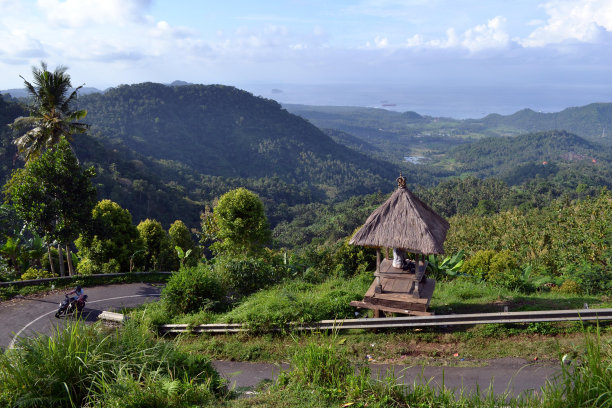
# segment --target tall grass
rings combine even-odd
[[[547,383],[543,390],[543,406],[552,408],[571,407],[612,407],[612,342],[602,342],[599,325],[597,325],[595,335],[590,334],[589,329],[585,330],[585,350],[573,358],[566,354],[561,359],[562,372],[559,378]]]
[[[485,393],[478,392],[468,395],[462,392],[443,387],[435,387],[419,378],[412,384],[404,384],[392,373],[388,373],[384,376],[373,377],[369,365],[356,366],[350,361],[345,345],[334,335],[329,336],[314,336],[310,343],[296,351],[291,359],[292,368],[282,373],[272,390],[278,392],[301,392],[306,389],[328,401],[330,406],[336,403],[342,403],[341,406],[370,407],[486,407],[506,406],[510,402],[514,406],[524,406],[524,401],[511,398],[507,395],[495,396],[491,388]]]
[[[56,330],[53,335],[22,339],[17,348],[4,352],[0,357],[0,406],[15,407],[79,407],[83,406],[100,407],[139,407],[156,406],[181,407],[209,401],[224,389],[222,381],[207,359],[201,356],[190,356],[176,350],[172,343],[156,340],[145,330],[134,324],[129,324],[123,329],[108,333],[95,326],[76,321]]]

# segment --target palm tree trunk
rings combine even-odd
[[[61,244],[58,244],[58,258],[59,262],[60,276],[65,276],[65,270],[63,256],[63,252]]]
[[[73,266],[71,253],[70,248],[70,244],[66,245],[66,252],[68,267],[69,271],[69,275],[72,276],[76,273],[74,273],[74,268]]]
[[[55,275],[54,263],[53,262],[51,251],[51,247],[48,243],[47,245],[48,251],[48,255],[50,266],[51,271],[52,275]]]

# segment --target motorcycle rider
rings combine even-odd
[[[80,298],[84,295],[84,292],[81,286],[79,285],[77,285],[75,289],[67,294],[68,295],[72,295],[72,294],[76,295],[70,298],[71,302],[74,301],[78,300]]]

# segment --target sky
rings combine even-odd
[[[332,105],[374,106],[443,116],[474,117],[493,112],[506,114],[525,107],[549,112],[593,102],[612,102],[612,0],[283,0],[0,0],[0,89],[23,88],[22,77],[31,78],[31,67],[43,60],[51,67],[66,65],[74,85],[84,84],[101,89],[146,81],[166,83],[179,80],[195,83],[232,85],[281,102]]]

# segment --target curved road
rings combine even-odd
[[[533,390],[538,390],[559,371],[559,365],[555,363],[529,362],[519,359],[498,359],[488,361],[485,367],[414,367],[371,364],[374,378],[382,378],[388,372],[394,373],[395,377],[408,384],[412,384],[415,380],[421,379],[435,385],[445,384],[448,388],[459,388],[464,387],[467,392],[474,391],[478,387],[484,392],[492,382],[496,396],[508,391],[512,396]],[[66,291],[56,291],[42,295],[34,295],[0,303],[0,348],[8,348],[21,337],[34,335],[38,333],[49,334],[58,324],[62,324],[65,318],[57,319],[53,316]],[[88,321],[96,321],[99,314],[105,310],[119,311],[122,307],[132,307],[157,300],[164,285],[151,283],[133,283],[98,286],[84,289],[89,298],[82,316]],[[247,390],[253,388],[263,380],[276,378],[280,369],[287,369],[289,365],[223,361],[215,361],[214,365],[221,375],[230,380],[230,385],[238,390]]]
[[[56,318],[54,316],[60,302],[69,290],[63,290],[41,295],[33,295],[7,301],[0,302],[0,348],[7,348],[11,346],[22,336],[30,336],[37,333],[50,334],[55,327],[65,321],[66,317]],[[124,307],[132,307],[157,300],[160,294],[162,285],[147,283],[130,283],[98,286],[84,289],[89,298],[83,313],[83,318],[87,321],[96,321],[99,314],[105,310],[119,310]]]

